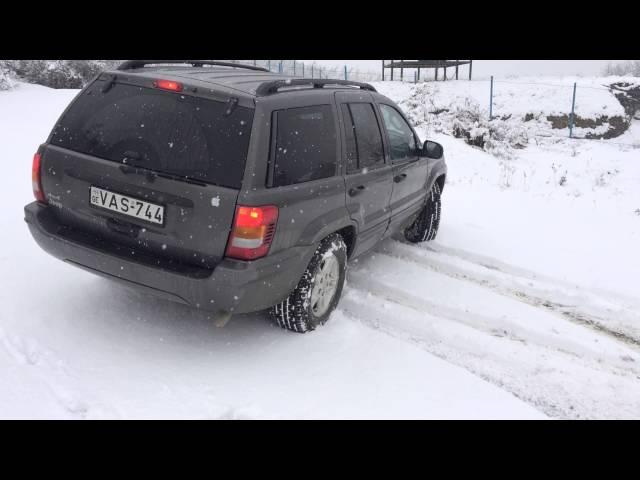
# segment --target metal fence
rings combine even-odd
[[[295,60],[227,60],[232,62],[241,63],[263,67],[270,71],[304,78],[335,79],[341,79],[367,82],[382,81],[382,74],[370,71],[361,70],[349,65],[322,66],[315,62],[303,62]],[[493,75],[489,80],[488,93],[489,119],[500,118],[502,113],[494,104],[494,96],[503,84],[517,84],[553,87],[562,89],[562,98],[566,97],[566,104],[563,98],[562,103],[566,105],[566,112],[568,116],[568,138],[586,138],[575,135],[576,116],[581,112],[576,112],[576,98],[580,96],[580,91],[584,89],[592,89],[610,91],[608,87],[604,86],[600,87],[580,85],[575,82],[571,85],[539,82],[535,83],[505,80],[494,80]],[[408,73],[400,78],[393,79],[395,82],[416,83],[430,82],[438,78],[418,77],[417,72]]]
[[[490,121],[496,118],[501,118],[501,113],[494,103],[495,97],[500,88],[506,85],[511,89],[517,85],[542,87],[548,89],[547,94],[553,94],[559,98],[559,105],[565,106],[565,108],[558,108],[559,112],[565,111],[568,119],[568,137],[578,139],[594,139],[598,137],[580,137],[575,134],[576,124],[576,120],[580,114],[579,108],[576,112],[576,98],[586,94],[590,91],[596,90],[612,93],[612,88],[605,85],[600,86],[584,85],[578,85],[578,81],[571,84],[561,84],[545,82],[531,82],[512,80],[495,80],[492,75],[489,80],[488,91],[488,115]],[[603,112],[603,118],[608,119],[606,112]],[[637,146],[629,144],[619,143],[620,145]],[[629,121],[633,122],[634,118],[630,118]],[[514,95],[511,91],[509,95]],[[592,118],[591,122],[596,122]],[[587,123],[591,120],[587,119]]]
[[[228,61],[247,64],[266,68],[270,71],[287,75],[298,76],[303,78],[334,79],[340,79],[366,82],[377,81],[381,80],[381,74],[369,71],[361,70],[348,65],[322,66],[315,62],[307,63],[295,60],[228,60]]]
[[[315,62],[307,63],[295,60],[225,60],[230,62],[241,63],[267,68],[271,72],[279,73],[306,78],[325,78],[351,80],[364,82],[383,81],[382,73],[369,70],[362,70],[347,64],[331,66],[322,66]],[[427,74],[419,75],[417,70],[408,67],[404,69],[396,68],[402,72],[393,79],[387,74],[384,80],[388,80],[397,81],[405,83],[420,83],[424,81],[438,80],[437,69],[435,69],[435,77],[431,74],[427,79]]]

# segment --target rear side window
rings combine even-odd
[[[52,144],[75,151],[118,162],[130,164],[162,172],[184,176],[227,187],[240,188],[244,171],[254,110],[237,106],[227,115],[227,103],[136,86],[117,83],[105,93],[100,90],[105,82],[97,81],[73,103],[54,129],[51,140]]]
[[[273,156],[273,177],[272,186],[282,186],[306,182],[334,176],[336,172],[336,131],[333,111],[330,105],[318,105],[314,106],[281,110],[274,112],[276,128]]]
[[[351,172],[374,167],[384,164],[384,158],[382,138],[380,130],[372,104],[368,103],[352,103],[348,104],[342,104],[342,112],[346,129],[346,139],[347,171]]]

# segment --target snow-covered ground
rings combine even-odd
[[[498,78],[494,79],[493,101],[493,112],[496,116],[512,114],[518,116],[523,116],[528,113],[542,113],[546,115],[568,114],[571,110],[574,82],[577,87],[575,113],[583,117],[592,117],[605,114],[612,115],[624,114],[623,108],[606,86],[620,82],[640,83],[640,79],[632,77],[610,77],[516,77]],[[488,111],[490,98],[490,80],[450,80],[445,82],[429,82],[418,84],[435,93],[430,100],[435,108],[445,108],[452,104],[462,104],[466,98],[473,99]],[[408,97],[415,84],[396,82],[371,82],[383,94],[399,100]]]
[[[31,200],[30,159],[76,91],[57,91],[20,83],[15,90],[0,93],[0,140],[6,185],[0,190],[2,245],[0,256],[0,418],[546,418],[640,418],[640,188],[640,148],[616,144],[640,144],[640,128],[637,121],[623,139],[604,141],[551,138],[531,143],[512,160],[499,159],[440,132],[429,136],[444,145],[450,171],[443,198],[443,219],[437,241],[417,246],[393,239],[351,265],[343,299],[327,325],[308,335],[290,334],[271,325],[262,314],[234,317],[224,329],[216,328],[206,314],[128,290],[53,259],[39,249],[24,225],[22,207]],[[387,83],[397,101],[407,98],[400,87]]]

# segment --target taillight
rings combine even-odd
[[[275,206],[237,206],[236,208],[233,226],[229,238],[225,256],[243,260],[253,260],[264,256],[268,253],[275,231],[278,215],[278,208]]]
[[[173,81],[167,80],[157,80],[153,82],[153,87],[171,91],[178,92],[182,91],[183,87],[181,83]]]
[[[46,199],[42,188],[41,179],[41,153],[36,153],[33,158],[32,169],[32,185],[34,196],[37,201],[46,203]]]

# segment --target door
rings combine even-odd
[[[392,189],[392,166],[386,163],[382,135],[382,127],[370,94],[363,92],[337,92],[336,97],[340,114],[343,136],[343,166],[345,175],[346,203],[350,216],[358,225],[358,237],[354,255],[357,255],[370,249],[381,239],[387,229],[390,217],[390,204]]]
[[[423,207],[426,193],[426,183],[428,176],[428,162],[426,157],[421,157],[421,146],[417,136],[403,115],[393,106],[381,103],[379,107],[387,140],[389,155],[393,170],[393,188],[390,206],[391,210],[390,231],[394,231],[405,223]]]

